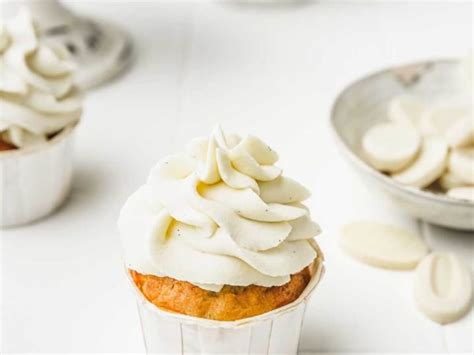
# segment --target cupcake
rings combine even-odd
[[[6,226],[27,223],[46,215],[60,205],[69,190],[72,175],[71,156],[72,138],[75,126],[81,115],[81,94],[73,84],[74,65],[70,60],[65,48],[48,45],[42,42],[29,12],[23,9],[19,14],[4,25],[0,25],[0,170],[0,185],[1,197],[0,226]]]
[[[323,256],[313,238],[320,233],[320,228],[311,218],[308,209],[302,202],[310,196],[309,191],[296,181],[283,175],[281,169],[275,165],[278,159],[277,153],[261,140],[250,135],[242,139],[234,134],[226,134],[218,126],[209,137],[198,138],[191,141],[185,153],[170,156],[160,161],[152,171],[146,184],[140,187],[127,201],[121,211],[118,223],[122,241],[129,283],[137,296],[147,352],[186,352],[249,353],[273,351],[288,353],[296,353],[306,301],[319,280],[323,270]]]

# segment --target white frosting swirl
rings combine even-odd
[[[45,45],[40,39],[29,12],[23,9],[19,14],[0,29],[0,133],[3,139],[19,147],[23,147],[45,141],[48,135],[58,132],[65,127],[78,121],[81,114],[81,95],[73,84],[73,74],[76,66],[70,61],[66,49],[58,46]]]
[[[319,226],[311,220],[308,209],[300,202],[310,197],[308,190],[295,181],[281,175],[281,170],[273,165],[279,157],[270,147],[257,138],[251,136],[241,139],[234,135],[225,135],[218,126],[209,138],[197,138],[190,143],[187,153],[170,156],[163,160],[153,169],[146,184],[138,189],[127,201],[120,214],[119,226],[128,267],[142,273],[170,277],[196,284],[205,289],[219,290],[222,285],[246,286],[252,284],[270,287],[287,283],[290,279],[290,275],[298,272],[311,263],[318,255],[309,240],[321,232]]]

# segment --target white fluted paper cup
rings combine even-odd
[[[127,270],[127,275],[136,297],[145,346],[147,353],[164,354],[283,354],[287,355],[296,354],[298,347],[306,306],[312,292],[320,280],[324,272],[323,259],[321,252],[311,268],[312,277],[306,288],[297,300],[287,305],[270,312],[257,316],[236,321],[215,321],[174,313],[160,309],[146,299],[138,288]]]
[[[73,162],[72,154],[75,125],[67,127],[54,137],[45,143],[34,147],[0,152],[0,227],[6,227],[24,224],[31,222],[48,215],[60,206],[69,194],[72,180]]]

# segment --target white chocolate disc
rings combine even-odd
[[[459,199],[463,200],[474,201],[474,186],[466,186],[462,187],[456,187],[449,190],[448,189],[447,195],[453,198]]]
[[[449,145],[453,148],[457,148],[466,146],[470,145],[474,143],[474,121],[471,113],[471,116],[465,116],[459,120],[448,129],[445,135],[446,140]]]
[[[470,272],[453,253],[434,253],[429,255],[421,261],[415,273],[414,292],[415,301],[419,309],[430,319],[441,324],[446,324],[458,320],[471,308],[472,286]]]
[[[474,185],[474,147],[467,148],[460,148],[452,150],[449,157],[449,170],[458,178],[463,181],[467,185]]]
[[[454,124],[464,116],[467,115],[467,109],[463,107],[437,107],[428,110],[424,112],[421,118],[420,123],[420,129],[422,135],[428,137],[432,136],[443,137],[447,130],[451,128]]]
[[[393,179],[402,184],[422,188],[428,186],[442,175],[445,170],[447,162],[448,148],[446,143],[440,139],[436,138],[426,138],[423,142],[420,154],[418,156],[414,162],[404,170],[398,173],[392,175]]]
[[[448,170],[449,171],[445,171],[438,181],[441,188],[446,191],[451,189],[453,188],[462,187],[466,185],[466,183],[464,182],[455,175]]]
[[[412,233],[396,227],[375,222],[358,221],[360,222],[352,222],[344,226],[341,233],[340,244],[341,248],[350,255],[363,262],[373,266],[391,269],[414,269],[418,263],[428,252],[428,248],[424,242],[416,235]]]
[[[400,96],[393,98],[390,102],[388,106],[388,115],[389,119],[395,122],[413,125],[414,127],[418,127],[420,123],[421,116],[425,109],[421,102],[415,98],[411,96],[405,95],[400,95]]]
[[[399,171],[408,165],[414,159],[420,148],[421,142],[421,138],[416,129],[408,125],[394,122],[386,122],[374,126],[367,131],[363,138],[362,145],[366,156],[372,166],[381,171],[394,172]]]

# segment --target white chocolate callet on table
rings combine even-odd
[[[463,181],[467,185],[474,185],[474,147],[470,147],[466,148],[460,148],[452,150],[449,156],[449,164],[448,162],[449,169],[456,177]]]
[[[460,179],[454,174],[449,171],[449,170],[444,172],[442,176],[439,178],[438,182],[441,188],[446,191],[451,189],[454,188],[466,186],[466,183]]]
[[[362,146],[365,154],[371,165],[377,169],[382,171],[391,172],[399,171],[407,166],[416,156],[420,148],[421,142],[421,138],[416,129],[405,124],[393,122],[385,122],[374,126],[367,131],[362,140]]]
[[[471,114],[461,118],[449,128],[446,132],[445,136],[446,140],[450,147],[455,148],[463,147],[474,144],[474,119],[471,112]]]
[[[388,109],[387,113],[390,120],[396,122],[412,125],[415,127],[419,126],[421,117],[425,109],[424,105],[417,99],[412,96],[406,95],[401,95],[394,98],[389,102]]]
[[[340,242],[340,247],[347,253],[357,259],[367,264],[378,267],[390,269],[413,269],[428,252],[428,248],[421,238],[415,234],[405,230],[389,225],[376,222],[364,221],[350,222],[342,228]]]
[[[420,188],[423,188],[431,184],[441,176],[445,170],[447,162],[448,150],[447,144],[439,138],[426,138],[423,142],[421,150],[417,158],[412,164],[402,171],[392,175],[393,179],[402,184]]]
[[[472,201],[474,202],[474,186],[465,186],[461,187],[456,187],[449,190],[448,189],[447,195],[450,197],[458,199]]]
[[[456,107],[434,107],[425,111],[422,116],[420,122],[420,131],[423,136],[428,137],[434,136],[437,137],[444,137],[445,133],[458,121],[468,114],[467,108],[463,107]]]
[[[434,253],[429,255],[421,261],[416,270],[414,284],[414,295],[415,301],[419,309],[430,319],[441,324],[445,324],[453,322],[459,319],[466,314],[471,307],[472,288],[471,275],[469,271],[453,253]]]

